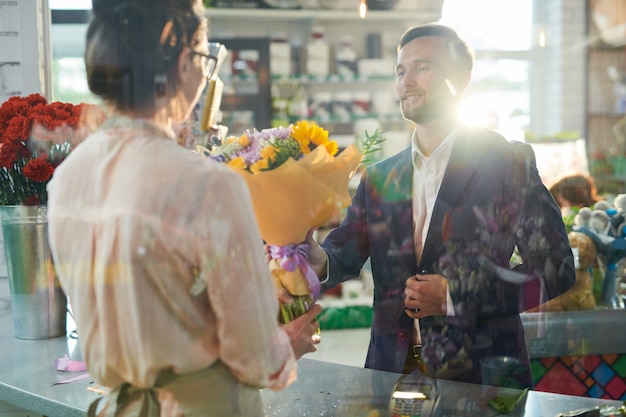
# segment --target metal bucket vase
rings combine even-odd
[[[15,335],[18,339],[46,339],[66,335],[67,306],[67,298],[61,288],[55,272],[48,242],[47,225],[47,206],[0,206],[0,216],[5,248]]]

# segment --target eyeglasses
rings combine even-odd
[[[213,77],[217,64],[217,58],[214,56],[200,52],[192,50],[191,51],[192,54],[201,56],[205,58],[204,74],[209,80]]]

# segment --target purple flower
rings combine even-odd
[[[220,163],[224,163],[226,160],[225,156],[223,155],[218,155],[214,156],[210,156],[210,158]]]
[[[263,146],[260,140],[254,139],[250,137],[250,145],[236,152],[234,156],[241,156],[245,161],[247,165],[251,165],[261,159],[260,155],[260,151]]]

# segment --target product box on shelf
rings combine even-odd
[[[279,9],[296,9],[300,7],[300,0],[258,0],[259,6],[264,8]]]
[[[241,9],[258,8],[260,0],[209,0],[207,5],[217,8],[234,8]],[[205,0],[205,6],[208,1]]]
[[[357,65],[358,74],[362,76],[377,77],[388,77],[394,74],[395,61],[389,59],[379,58],[378,59],[374,58],[371,59],[359,59]]]
[[[305,46],[303,51],[305,56],[304,65],[304,73],[313,76],[320,76],[324,77],[330,75],[331,53],[331,46],[326,42],[325,35],[325,28],[321,26],[314,26],[311,32],[309,41]]]
[[[281,34],[274,37],[270,43],[270,71],[272,75],[284,76],[288,76],[292,74],[292,65],[291,46],[287,41],[287,36]]]

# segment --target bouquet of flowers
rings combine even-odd
[[[197,153],[204,153],[215,160],[225,163],[241,174],[248,184],[256,217],[263,240],[269,245],[271,257],[270,269],[277,288],[285,288],[295,299],[291,305],[281,304],[279,321],[286,323],[304,313],[319,295],[320,283],[308,260],[309,245],[303,243],[309,230],[324,225],[349,204],[348,182],[361,162],[362,154],[355,145],[351,145],[338,154],[338,144],[329,138],[328,132],[313,122],[299,121],[286,127],[269,128],[259,131],[247,131],[239,137],[229,137],[212,145],[210,149],[199,148]]]
[[[56,102],[48,104],[46,99],[37,93],[24,97],[13,96],[0,106],[0,205],[45,205],[47,201],[46,185],[52,176],[56,167],[65,159],[72,149],[88,135],[104,118],[104,113],[94,105],[82,104],[78,105]]]

